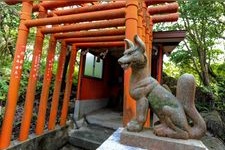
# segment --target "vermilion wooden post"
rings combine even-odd
[[[161,44],[159,47],[159,53],[158,64],[157,77],[158,82],[161,83],[162,73],[163,58],[163,48]]]
[[[67,49],[67,45],[66,45],[65,41],[62,41],[61,46],[61,50],[58,62],[58,65],[56,77],[54,87],[53,97],[52,100],[50,114],[48,128],[49,130],[53,130],[55,127],[56,118],[58,109],[58,105],[60,93],[62,78],[63,72],[65,61]],[[39,132],[41,131],[36,128],[37,129],[36,132],[41,133]]]
[[[143,26],[142,35],[142,39],[145,43],[146,39],[146,23],[144,17],[143,19]]]
[[[56,45],[56,38],[55,40],[54,35],[51,35],[49,42],[48,55],[47,54],[46,66],[44,76],[43,84],[42,88],[40,101],[42,102],[46,102],[48,101],[49,91],[52,75],[52,70],[54,61]]]
[[[66,120],[68,112],[68,109],[70,97],[72,85],[74,69],[75,64],[76,60],[77,49],[75,44],[73,44],[72,47],[70,59],[69,65],[69,69],[67,75],[66,83],[66,87],[64,95],[63,104],[61,113],[60,122],[60,126],[64,126],[66,124]]]
[[[32,118],[33,112],[33,103],[34,103],[36,87],[38,74],[39,72],[39,68],[42,51],[44,36],[41,32],[41,27],[38,27],[36,35],[36,37],[33,54],[32,63],[30,71],[29,79],[27,89],[25,103],[23,116],[20,130],[19,139],[21,141],[23,141],[27,139],[29,134],[30,124]],[[42,7],[40,7],[39,14],[39,16],[37,17],[42,18],[46,16],[46,14],[45,9]]]
[[[20,23],[16,45],[15,53],[11,71],[10,81],[9,86],[8,95],[5,113],[1,130],[0,137],[0,149],[3,149],[8,147],[10,143],[10,140],[12,132],[14,118],[18,96],[22,71],[22,69],[26,47],[28,34],[29,34],[29,28],[27,28],[24,24],[25,21],[31,19],[32,8],[33,4],[31,1],[23,1],[22,3],[22,7],[20,19]]]
[[[151,74],[151,56],[150,52],[151,54],[150,44],[152,44],[150,41],[150,18],[149,14],[146,14],[146,31],[145,32],[146,36],[144,37],[146,37],[145,41],[146,47],[146,54],[148,58],[148,62],[149,74]],[[148,13],[147,11],[146,13]]]
[[[145,2],[142,2],[142,10],[143,18],[142,16],[143,20],[142,18],[143,26],[142,38],[145,43],[146,39],[146,14],[147,8]]]
[[[152,46],[153,40],[153,27],[152,16],[150,16],[149,21],[149,44],[150,56],[148,57],[152,58],[152,50],[153,44]],[[153,60],[150,59],[149,65],[150,67],[152,63],[150,62]],[[150,70],[150,74],[151,72],[152,67]]]
[[[138,1],[131,0],[127,0],[126,7],[126,24],[125,22],[126,28],[126,32],[125,34],[127,39],[133,41],[134,36],[137,34],[138,18]],[[136,102],[130,97],[129,90],[129,84],[131,73],[131,69],[129,69],[124,72],[124,100],[123,119],[123,124],[124,126],[135,116],[136,112]]]
[[[148,19],[147,15],[148,11],[147,13],[147,7],[145,3],[146,2],[142,2],[143,14],[143,36],[142,36],[144,43],[145,41],[146,49],[146,53],[148,61],[147,66],[149,74],[150,76],[149,60],[150,62],[149,53],[149,36],[148,38],[149,34],[147,33],[149,30],[147,24]],[[147,115],[147,119],[145,125],[143,126],[147,127],[150,127],[150,109],[148,109]]]
[[[142,5],[142,1],[141,1],[139,2],[138,3],[138,24],[137,28],[138,28],[137,32],[140,38],[143,40],[142,37],[143,39],[143,12]]]
[[[152,70],[152,69],[151,65],[152,67],[152,55],[153,41],[153,25],[151,13],[150,15],[148,14],[147,18],[148,17],[149,28],[148,32],[149,34],[148,38],[149,36],[149,59],[150,57],[149,61],[150,75]],[[149,117],[151,121],[150,122],[150,126],[153,127],[153,120],[154,120],[153,116],[153,112],[150,112],[150,117]]]
[[[82,80],[84,69],[84,56],[81,51],[80,58],[79,71],[78,78],[77,93],[76,99],[79,100],[80,100],[81,96],[80,97],[81,93]]]

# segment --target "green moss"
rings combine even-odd
[[[164,97],[164,99],[161,98],[156,95],[150,94],[148,97],[148,98],[150,105],[152,108],[153,109],[158,112],[158,111],[163,110],[161,109],[165,106],[169,106],[175,108],[179,107],[177,106],[179,105],[175,102],[177,101],[172,100],[171,97]]]

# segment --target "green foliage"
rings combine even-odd
[[[2,101],[6,101],[7,96],[8,88],[10,73],[10,69],[8,67],[2,66],[0,69],[0,90],[1,88],[0,97],[0,102]],[[6,62],[3,63],[7,64]]]
[[[0,105],[2,101],[6,101],[7,97],[8,88],[10,73],[11,62],[14,54],[14,50],[17,33],[17,29],[19,22],[19,15],[18,11],[20,7],[16,5],[11,7],[12,6],[9,6],[3,2],[0,2],[0,67],[0,90],[1,88],[0,97]]]
[[[209,86],[215,79],[216,74],[214,69],[211,69],[211,65],[215,63],[223,63],[221,58],[225,58],[225,54],[222,50],[224,46],[225,24],[224,16],[225,14],[225,2],[221,1],[205,1],[193,0],[191,1],[179,1],[179,6],[180,18],[177,23],[163,23],[159,25],[154,29],[159,30],[186,30],[186,37],[184,41],[180,43],[179,47],[171,55],[170,60],[174,62],[182,71],[192,73],[198,76],[201,85],[205,86]]]
[[[75,68],[73,76],[73,85],[77,85],[78,84],[78,80],[79,68],[80,60],[81,50],[77,51],[75,66]]]
[[[216,83],[214,83],[212,87],[213,87],[213,94],[214,92],[216,96],[215,103],[215,107],[217,110],[224,111],[225,109],[225,63],[221,64],[215,64],[213,65],[213,69],[214,69],[217,75]]]
[[[7,80],[1,79],[0,82],[1,91],[0,96],[0,101],[5,101],[6,99],[7,94],[6,96],[6,94],[8,90],[8,85]]]
[[[30,70],[31,62],[26,60],[25,62],[24,60],[23,71],[20,83],[19,98],[21,100],[25,100],[26,91],[28,83],[29,74]]]
[[[216,109],[221,111],[225,110],[225,87],[224,89],[225,85],[225,81],[223,78],[223,80],[217,83],[214,88],[215,88],[215,93],[216,93],[218,98],[215,100],[215,107]]]
[[[225,78],[225,62],[223,63],[219,64],[221,63],[215,63],[211,65],[212,69],[216,72],[217,75],[218,73],[218,77],[219,75],[222,79],[222,77]]]
[[[16,5],[14,6],[10,6],[4,3],[5,2],[0,2],[0,58],[11,56],[11,58],[13,58],[14,52],[15,43],[17,35],[17,28],[19,24],[19,12],[20,6]]]
[[[175,77],[179,74],[180,75],[187,72],[193,74],[197,80],[198,85],[202,87],[199,89],[206,97],[200,97],[208,100],[198,106],[201,110],[214,109],[221,110],[225,110],[225,99],[224,101],[225,93],[225,53],[224,49],[225,41],[225,18],[224,20],[225,12],[225,1],[205,1],[194,0],[190,1],[178,1],[180,8],[179,10],[180,14],[180,18],[177,23],[163,23],[154,28],[157,30],[186,30],[186,37],[184,41],[180,43],[176,50],[170,55],[170,59],[172,62],[165,64],[167,74],[172,76]],[[176,70],[180,71],[174,76],[174,72],[176,72]],[[177,69],[174,69],[174,63],[175,65]]]
[[[176,79],[178,79],[178,78],[180,75],[180,71],[181,71],[179,67],[176,66],[173,62],[169,61],[170,62],[164,62],[163,65],[163,72],[164,72],[168,75]]]

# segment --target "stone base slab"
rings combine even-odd
[[[7,148],[7,150],[56,150],[60,149],[67,143],[68,139],[68,129],[69,131],[68,125],[64,126],[65,127],[56,126],[56,129],[55,129],[51,131],[45,130],[44,134],[38,136],[34,134],[29,135],[29,139],[25,140],[26,141],[21,142],[17,140],[12,141],[10,147]]]
[[[206,146],[199,140],[189,139],[190,140],[175,139],[163,137],[159,137],[153,134],[152,130],[148,129],[144,129],[143,131],[136,133],[138,132],[129,132],[125,129],[123,129],[123,131],[121,133],[120,143],[126,145],[143,148],[143,149],[154,150],[208,150]]]
[[[120,139],[121,133],[124,128],[119,128],[103,143],[99,148],[98,146],[97,150],[147,150],[145,149],[139,148],[137,147],[133,147],[121,144],[120,141]]]

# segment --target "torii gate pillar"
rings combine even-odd
[[[126,39],[133,41],[133,37],[137,34],[138,20],[138,1],[130,0],[128,0],[126,6],[126,21],[125,26],[126,24],[126,29],[125,33]],[[129,90],[129,84],[131,73],[131,69],[129,69],[124,72],[124,98],[123,117],[123,125],[126,126],[126,125],[131,119],[135,117],[136,111],[136,102],[130,97]]]

